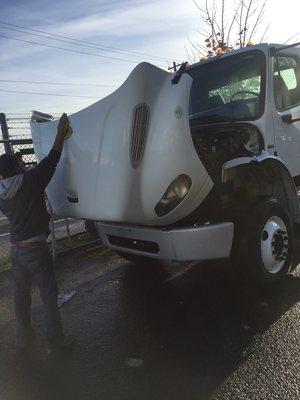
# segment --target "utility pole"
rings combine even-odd
[[[9,141],[9,133],[7,123],[6,116],[4,113],[0,113],[0,123],[2,135],[2,138],[4,142],[5,153],[8,154],[12,154],[12,150]]]
[[[168,68],[169,71],[174,70],[172,71],[177,72],[177,68],[182,66],[184,63],[181,63],[177,64],[174,60],[173,65],[173,66]]]

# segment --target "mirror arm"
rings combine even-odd
[[[288,123],[286,124],[290,124],[300,121],[300,118],[293,119],[292,116],[292,114],[286,114],[281,116],[283,122]]]

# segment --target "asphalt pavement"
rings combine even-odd
[[[168,265],[163,268],[159,266],[133,265],[113,255],[100,256],[95,253],[84,256],[67,258],[56,270],[61,291],[76,289],[78,293],[61,308],[66,331],[72,333],[78,340],[78,346],[69,357],[46,360],[42,337],[42,310],[36,292],[33,298],[33,322],[39,335],[37,352],[33,360],[24,364],[14,356],[14,323],[9,281],[3,278],[0,284],[0,399],[75,400],[93,399],[132,400],[190,400],[215,399],[246,400],[281,399],[298,400],[300,396],[300,267],[282,286],[267,290],[236,279],[231,273],[230,266],[227,262],[211,262],[190,266]]]

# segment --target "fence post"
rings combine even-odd
[[[6,116],[4,113],[0,113],[0,123],[1,127],[2,137],[4,141],[4,146],[6,155],[7,154],[12,154],[12,151],[10,143],[8,142],[9,138],[9,133],[7,123]]]
[[[53,211],[50,203],[48,199],[48,207],[50,214],[51,217],[50,222],[50,233],[51,239],[52,257],[55,262],[57,256],[56,241],[55,231],[55,227],[53,215]]]
[[[70,227],[68,218],[66,218],[65,221],[67,236],[68,242],[69,244],[71,240],[70,233]]]

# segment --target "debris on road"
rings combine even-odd
[[[268,307],[269,305],[267,302],[263,301],[262,303],[261,301],[261,306],[264,307]]]
[[[60,307],[67,302],[72,299],[72,297],[76,294],[76,290],[71,290],[73,291],[66,292],[58,295],[57,301],[58,307]]]
[[[144,360],[142,359],[132,358],[128,358],[126,362],[127,366],[130,367],[137,367],[141,366],[144,362]]]

